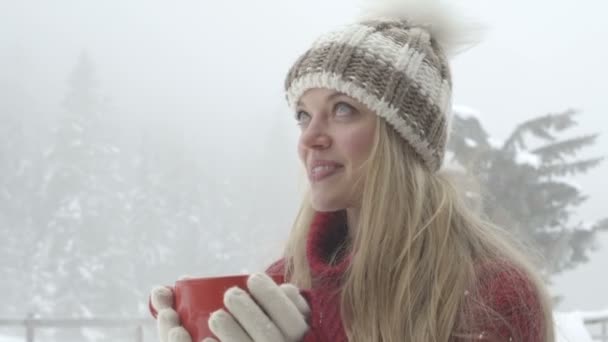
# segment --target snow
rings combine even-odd
[[[95,329],[83,328],[85,329],[81,329],[82,334],[87,337],[87,341],[103,341],[105,337],[107,339],[106,335]]]
[[[45,183],[48,183],[53,177],[55,173],[55,169],[52,167],[46,171],[44,176],[43,179]]]
[[[68,206],[68,210],[73,213],[75,219],[76,218],[81,218],[81,207],[80,202],[78,198],[74,198],[69,204]]]
[[[69,253],[72,249],[74,245],[74,239],[71,239],[71,238],[67,241],[66,242],[65,247],[65,251]]]
[[[473,140],[469,138],[465,138],[465,144],[469,147],[473,148],[477,146],[477,142],[476,142]]]
[[[578,230],[583,231],[587,231],[589,232],[594,230],[595,224],[594,222],[586,221],[582,221],[578,227],[577,228]]]
[[[82,316],[85,318],[89,318],[89,319],[94,317],[94,315],[86,306],[81,304],[79,307],[80,307],[80,311],[82,312]]]
[[[442,169],[447,172],[455,174],[462,174],[466,172],[468,170],[457,161],[455,160],[448,160],[446,157],[446,162],[442,165]]]
[[[569,312],[565,313],[557,312],[554,313],[555,329],[556,342],[593,342],[590,334],[584,324],[584,315],[580,312],[577,311],[573,312]]]
[[[488,138],[488,143],[495,149],[502,149],[503,145],[503,142],[495,138],[491,137]]]
[[[527,164],[535,168],[538,168],[541,164],[541,160],[539,156],[524,150],[519,150],[516,155],[515,159],[518,164]]]
[[[480,112],[474,108],[462,105],[454,105],[452,108],[453,113],[458,115],[464,118],[475,118],[479,120],[481,116]]]
[[[90,281],[93,280],[93,275],[89,270],[82,266],[78,268],[78,270],[83,279]]]
[[[56,285],[51,283],[47,283],[43,285],[43,287],[47,294],[48,294],[52,295],[56,293],[57,289]]]
[[[0,342],[23,342],[25,341],[25,337],[20,337],[6,336],[0,335]]]
[[[567,176],[551,176],[550,180],[556,182],[564,183],[565,184],[570,186],[579,191],[583,191],[581,185],[573,180],[573,177]]]

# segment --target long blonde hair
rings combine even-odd
[[[475,331],[475,321],[467,311],[463,294],[475,288],[476,265],[485,261],[506,260],[522,272],[533,284],[541,303],[543,316],[540,323],[546,342],[553,342],[553,330],[550,301],[542,281],[522,252],[511,243],[507,233],[484,221],[478,213],[468,207],[449,175],[443,172],[432,173],[423,165],[410,147],[384,120],[378,119],[374,144],[366,169],[358,224],[349,245],[350,252],[354,251],[352,262],[344,276],[341,297],[342,319],[350,341],[408,341],[443,342],[468,340],[467,334]],[[306,196],[297,216],[285,250],[286,275],[291,282],[305,288],[311,285],[310,269],[306,257],[306,239],[314,212]],[[491,309],[487,307],[486,316],[492,316]],[[518,341],[516,330],[513,341]]]

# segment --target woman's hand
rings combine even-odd
[[[227,290],[224,296],[224,305],[228,310],[218,310],[211,315],[208,322],[210,330],[218,337],[221,342],[292,342],[301,340],[308,330],[306,320],[310,313],[309,307],[306,301],[300,294],[298,289],[292,284],[277,285],[267,274],[260,273],[251,275],[246,283],[250,294],[236,287]],[[173,307],[173,292],[167,287],[158,287],[152,290],[151,299],[151,304],[158,311],[157,324],[160,342],[192,342],[190,336],[184,328],[180,325],[178,316]],[[203,342],[218,342],[213,338],[205,338]]]
[[[173,308],[173,292],[170,288],[158,286],[151,291],[150,300],[151,307],[156,311],[157,329],[160,342],[192,342],[191,335],[181,326],[177,312]]]
[[[247,284],[250,294],[238,288],[231,288],[224,294],[224,303],[228,311],[222,309],[213,313],[209,320],[209,329],[223,342],[235,341],[242,342],[287,342],[300,341],[308,329],[306,319],[310,312],[309,306],[296,287],[290,284],[277,285],[270,277],[262,273],[250,275]],[[215,339],[206,339],[205,342],[213,342]]]

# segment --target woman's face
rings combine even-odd
[[[307,91],[300,99],[296,108],[296,118],[301,129],[298,147],[299,156],[306,169],[311,188],[311,197],[313,209],[320,211],[333,211],[349,208],[358,208],[363,187],[363,176],[365,171],[362,166],[369,156],[374,138],[377,116],[363,104],[344,94],[328,89],[315,88]]]

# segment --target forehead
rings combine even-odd
[[[297,102],[297,106],[304,106],[308,104],[312,105],[316,103],[321,103],[329,101],[337,97],[347,97],[355,102],[355,99],[345,94],[332,89],[322,88],[313,88],[306,91],[300,98]]]

